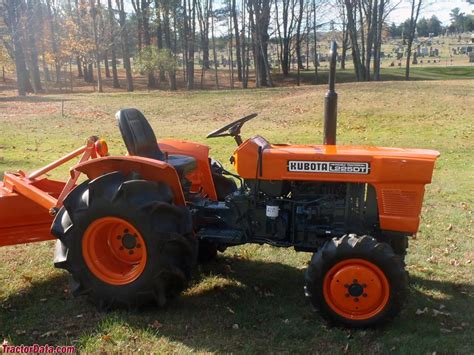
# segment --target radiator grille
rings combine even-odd
[[[404,191],[396,189],[383,189],[382,192],[382,202],[384,213],[389,215],[410,216],[416,215],[418,213],[417,200],[417,192],[413,191]]]

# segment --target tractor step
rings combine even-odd
[[[235,245],[243,244],[245,241],[245,235],[242,231],[231,229],[222,229],[206,228],[202,228],[197,234],[198,238],[207,240],[218,244]]]

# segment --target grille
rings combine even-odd
[[[396,189],[383,189],[382,192],[382,202],[384,213],[390,215],[412,216],[418,214],[417,201],[417,192],[413,191],[404,191]]]

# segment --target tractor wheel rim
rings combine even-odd
[[[125,285],[134,281],[141,275],[145,268],[147,260],[147,254],[146,245],[141,234],[132,224],[125,220],[117,217],[104,217],[96,220],[89,225],[84,234],[82,242],[82,250],[84,259],[87,266],[94,276],[106,283],[114,285]]]
[[[323,291],[326,302],[332,310],[342,317],[354,320],[365,320],[376,316],[384,310],[389,300],[390,290],[388,279],[380,268],[374,264],[366,260],[360,259],[347,259],[336,264],[328,271],[324,278]]]

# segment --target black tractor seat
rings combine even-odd
[[[133,156],[137,156],[154,159],[166,162],[174,167],[181,179],[189,173],[195,170],[197,166],[196,159],[190,156],[178,155],[167,155],[160,150],[157,140],[152,128],[146,118],[139,110],[132,108],[128,108],[117,111],[116,116],[120,131],[129,154]]]

